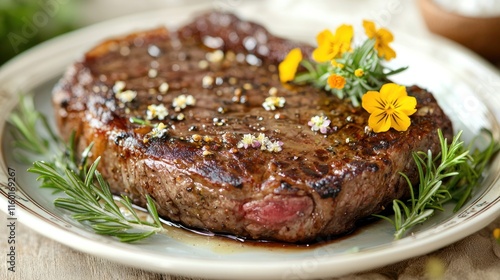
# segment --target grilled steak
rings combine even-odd
[[[438,128],[450,139],[452,132],[451,124],[430,93],[415,86],[408,88],[408,93],[418,99],[418,111],[411,118],[412,124],[406,132],[391,131],[376,134],[366,129],[368,113],[320,89],[309,86],[294,86],[280,84],[276,66],[291,48],[301,47],[304,53],[311,53],[312,47],[270,35],[263,27],[227,14],[210,13],[196,18],[193,22],[175,31],[159,29],[134,34],[102,43],[69,68],[54,90],[53,99],[58,126],[62,135],[67,138],[76,130],[79,150],[94,142],[92,158],[102,157],[99,168],[114,192],[127,194],[139,205],[145,205],[145,195],[149,194],[154,200],[161,216],[190,227],[231,234],[247,238],[309,243],[319,237],[342,234],[352,230],[358,220],[380,211],[394,199],[408,195],[408,185],[398,172],[405,172],[414,184],[418,179],[411,153],[415,151],[439,151]],[[325,115],[331,120],[330,131],[326,134],[312,131],[307,122],[315,115]],[[249,146],[241,142],[244,135],[258,137],[261,132],[274,146],[268,151],[253,140]],[[282,108],[267,111],[262,104],[271,95],[284,98],[286,102]],[[130,117],[141,119],[146,123],[134,121]],[[156,126],[161,122],[166,128]]]

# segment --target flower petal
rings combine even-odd
[[[406,131],[409,127],[411,125],[411,121],[409,117],[405,114],[401,112],[397,111],[395,111],[391,116],[391,126],[398,131]]]
[[[396,57],[396,53],[389,45],[385,44],[386,45],[383,45],[379,48],[377,50],[379,57],[383,58],[388,61]]]
[[[331,41],[326,41],[321,45],[320,45],[314,50],[312,54],[312,58],[316,61],[320,63],[333,60],[337,55],[339,52],[339,45],[334,43]]]
[[[375,48],[379,57],[383,58],[387,60],[390,60],[396,57],[396,53],[389,45],[394,39],[392,33],[388,30],[384,28],[377,30],[374,23],[370,21],[366,21],[362,22],[365,29],[365,32],[369,38],[376,40],[375,44]]]
[[[402,97],[397,100],[398,108],[397,106],[396,110],[405,114],[409,116],[413,114],[417,111],[416,109],[417,101],[415,97],[411,96],[404,96],[406,97]]]
[[[314,60],[321,63],[332,60],[343,53],[351,49],[351,43],[353,35],[353,30],[352,26],[348,25],[342,25],[337,28],[335,35],[334,35],[328,30],[324,30],[318,34],[316,38],[318,45],[318,47],[313,51],[312,56]]]
[[[367,93],[362,96],[362,107],[369,113],[371,113],[377,110],[384,110],[385,104],[385,103],[381,98],[381,96],[379,92],[373,91],[368,91]]]
[[[315,61],[322,63],[333,59],[337,55],[338,51],[338,47],[335,47],[334,40],[334,36],[330,30],[325,29],[317,35],[316,39],[318,44],[317,48],[313,50],[312,57]]]
[[[313,50],[312,57],[314,61],[321,63],[330,60],[331,55],[329,54],[331,53],[325,45],[324,43],[323,45],[319,46],[315,49]]]
[[[365,30],[366,35],[370,38],[374,38],[376,34],[376,30],[374,22],[366,20],[363,20],[363,26]]]
[[[334,37],[334,36],[330,30],[326,29],[316,35],[317,46],[323,45],[324,42],[332,42]]]
[[[290,81],[292,81],[295,77],[296,72],[301,60],[302,60],[302,53],[300,49],[301,48],[295,48],[290,51],[282,62],[278,65],[280,81],[283,83]]]
[[[380,94],[382,95],[382,99],[384,99],[388,104],[392,104],[396,103],[396,100],[402,97],[403,97],[407,96],[406,87],[404,86],[393,83],[387,83],[382,86],[380,90]]]
[[[351,48],[351,43],[353,36],[354,33],[353,28],[351,25],[344,25],[346,24],[339,26],[336,31],[334,38],[334,42],[339,46],[339,53],[341,54],[350,50]]]
[[[388,44],[394,40],[393,35],[390,31],[384,28],[380,28],[377,32],[377,38],[379,42],[379,48],[377,49],[379,57],[382,57],[387,60],[390,60],[396,57],[396,53],[395,52]]]
[[[381,110],[375,110],[370,116],[368,122],[369,128],[370,126],[375,133],[384,132],[388,131],[391,127],[391,118],[387,115],[385,111]]]
[[[387,45],[394,40],[393,35],[390,31],[384,28],[380,28],[377,33],[378,33],[379,37],[382,41],[383,43]]]

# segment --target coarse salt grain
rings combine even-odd
[[[165,82],[163,83],[159,86],[159,89],[160,93],[164,94],[167,93],[167,92],[169,88],[169,84]]]

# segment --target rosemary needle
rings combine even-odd
[[[450,144],[448,144],[447,139],[443,138],[442,132],[438,130],[441,152],[434,157],[431,151],[413,153],[413,158],[417,167],[419,178],[418,194],[416,194],[408,177],[404,173],[400,173],[407,181],[410,191],[410,199],[406,202],[397,199],[393,201],[394,216],[392,219],[388,217],[380,215],[374,215],[392,223],[395,228],[395,238],[399,239],[404,236],[405,232],[414,226],[423,222],[433,215],[436,210],[443,210],[442,205],[456,197],[458,200],[457,206],[461,207],[469,197],[474,187],[478,185],[485,167],[490,160],[500,148],[500,144],[494,140],[490,132],[490,143],[486,149],[482,151],[477,150],[471,154],[469,149],[465,149],[463,141],[459,141],[463,131],[461,131],[454,136]]]
[[[52,189],[56,193],[66,194],[55,199],[54,206],[69,211],[73,219],[91,227],[96,233],[115,237],[124,242],[132,242],[144,239],[156,233],[167,231],[163,227],[153,200],[150,196],[146,196],[148,213],[152,218],[153,222],[146,221],[138,216],[129,197],[123,196],[116,202],[111,192],[109,185],[97,169],[100,160],[99,158],[89,165],[88,157],[93,145],[89,145],[82,153],[81,160],[77,159],[74,142],[75,136],[71,136],[70,143],[66,146],[62,145],[63,141],[59,139],[51,129],[43,115],[35,110],[31,96],[22,96],[16,110],[9,120],[15,129],[11,131],[14,139],[14,147],[20,148],[24,152],[17,158],[25,162],[29,159],[27,153],[39,155],[48,157],[51,151],[51,143],[57,151],[55,157],[49,161],[35,161],[28,171],[39,175],[38,180],[42,181],[41,187]],[[38,120],[41,120],[46,133],[51,137],[50,141],[39,134],[38,128]]]

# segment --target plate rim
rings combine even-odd
[[[258,263],[260,270],[254,270],[256,263],[251,263],[240,261],[230,263],[233,269],[226,271],[225,275],[220,275],[221,269],[227,268],[228,263],[217,260],[211,260],[203,259],[193,264],[196,259],[157,254],[144,252],[132,246],[118,246],[123,244],[116,241],[105,243],[90,239],[39,216],[28,206],[18,203],[19,209],[18,220],[22,223],[44,236],[77,250],[127,265],[156,272],[173,273],[188,276],[232,279],[236,278],[240,279],[260,277],[284,277],[284,271],[294,272],[297,266],[303,265],[305,260],[281,260],[271,263]],[[352,272],[345,264],[353,261],[360,262],[370,260],[369,264],[363,265],[363,271],[430,252],[446,246],[479,230],[500,215],[499,198],[477,218],[468,220],[446,230],[421,239],[404,238],[400,240],[391,242],[383,251],[376,249],[364,251],[359,254],[343,255],[341,259],[335,258],[316,258],[317,266],[333,266],[335,270],[328,269],[320,273],[310,273],[307,277],[314,277],[337,276]],[[67,51],[71,42],[85,34],[89,34],[100,29],[113,29],[112,26],[132,20],[143,19],[170,12],[174,9],[184,10],[193,8],[192,12],[207,5],[194,4],[175,8],[168,8],[119,18],[89,26],[48,41],[22,54],[0,67],[0,81],[19,71],[32,60],[45,52],[49,54],[56,53],[57,45]],[[446,48],[466,56],[475,61],[487,72],[491,73],[498,79],[500,75],[498,70],[471,52],[462,47],[441,38],[432,38]],[[3,213],[7,208],[6,192],[1,187],[0,206]],[[1,172],[5,172],[7,166],[1,149],[0,154]],[[0,124],[0,139],[3,139],[5,121]],[[498,186],[498,175],[493,185]],[[129,255],[127,260],[123,260],[122,255]],[[450,239],[450,231],[455,232]],[[194,270],[193,265],[200,269]],[[55,50],[48,51],[51,47]],[[56,238],[61,236],[66,238]]]

